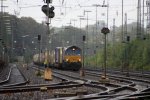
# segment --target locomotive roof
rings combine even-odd
[[[54,49],[58,49],[62,48],[66,51],[68,49],[72,49],[73,48],[82,50],[81,49],[81,48],[77,46],[73,45],[73,46],[61,47],[57,47]]]
[[[68,46],[67,49],[75,48],[80,49],[79,47],[75,46]]]

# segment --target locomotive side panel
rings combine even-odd
[[[39,54],[35,54],[33,57],[33,60],[34,64],[42,66],[44,65],[45,57],[45,53],[40,53],[40,56]]]
[[[59,68],[61,68],[63,59],[63,48],[61,47],[57,47],[55,50],[55,62],[54,67]]]
[[[55,61],[55,51],[53,51],[55,50],[51,51],[51,58],[50,56],[51,60],[51,66],[54,67]]]

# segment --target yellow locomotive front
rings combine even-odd
[[[66,48],[66,50],[64,52],[63,67],[62,65],[63,69],[74,70],[79,70],[81,67],[81,49],[79,47],[75,46],[73,46]]]

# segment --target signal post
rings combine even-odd
[[[80,75],[81,77],[85,76],[84,63],[84,48],[85,50],[84,45],[86,37],[87,36],[83,35],[83,43],[82,56],[82,66],[80,70]]]
[[[43,5],[42,8],[43,13],[47,16],[47,24],[46,22],[47,26],[47,34],[50,35],[50,32],[49,25],[51,22],[51,17],[52,19],[55,15],[54,11],[52,10],[54,10],[54,6],[49,7],[49,4],[52,3],[52,0],[44,0],[45,3],[47,3],[47,5]],[[49,64],[47,61],[46,66],[44,73],[44,76],[45,80],[52,80],[52,71],[50,67],[49,69]],[[48,61],[49,59],[49,57],[48,57],[44,60]],[[48,38],[47,36],[47,43],[49,39]]]
[[[110,30],[106,27],[103,27],[101,31],[102,34],[103,32],[104,36],[104,68],[103,73],[100,79],[100,81],[104,82],[108,82],[109,80],[107,76],[106,78],[106,62],[107,58],[106,49],[106,37],[109,32],[110,34]]]

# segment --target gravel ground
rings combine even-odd
[[[54,77],[53,76],[51,81],[45,81],[44,76],[43,74],[45,73],[41,71],[41,74],[43,75],[39,76],[37,74],[38,71],[35,69],[31,67],[28,67],[28,70],[26,66],[24,67],[20,65],[18,65],[18,67],[20,70],[30,82],[30,84],[51,84],[61,82],[61,80],[57,78]]]
[[[60,89],[48,90],[44,92],[40,91],[30,92],[14,93],[1,94],[0,96],[0,100],[40,100],[54,98],[61,97],[62,95],[60,94],[66,94],[63,96],[67,97],[66,93],[67,94],[70,94],[72,96],[76,96],[77,93],[91,94],[100,92],[102,91],[101,89],[84,86],[80,86],[82,87],[78,87],[66,88]]]

